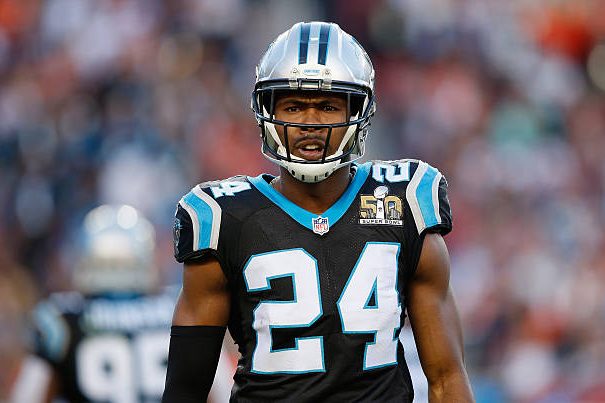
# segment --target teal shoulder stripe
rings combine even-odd
[[[417,197],[423,217],[424,222],[426,227],[430,227],[438,224],[440,220],[438,215],[435,214],[435,205],[433,197],[433,184],[439,172],[434,168],[429,165],[420,182],[416,191]]]
[[[419,160],[418,166],[410,182],[406,191],[406,197],[410,206],[419,234],[425,229],[441,223],[441,217],[439,211],[438,189],[440,180],[442,175],[438,170]]]
[[[218,244],[218,240],[221,218],[221,209],[216,201],[197,186],[181,199],[180,205],[188,212],[192,220],[193,230],[193,240],[194,250],[201,250],[209,248],[217,250]]]
[[[353,180],[340,198],[325,212],[319,215],[310,212],[293,203],[272,187],[263,179],[262,175],[255,177],[248,177],[249,181],[264,195],[279,207],[287,214],[299,223],[308,229],[313,230],[312,220],[320,216],[327,218],[330,226],[333,226],[345,213],[355,199],[359,191],[369,175],[371,167],[371,161],[357,166],[357,171]]]

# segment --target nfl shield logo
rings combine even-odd
[[[313,232],[317,234],[322,235],[328,232],[329,230],[329,226],[328,217],[324,218],[320,216],[317,217],[312,219]]]

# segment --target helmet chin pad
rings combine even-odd
[[[293,177],[302,182],[309,183],[317,183],[322,181],[328,177],[337,169],[342,165],[337,161],[321,164],[308,164],[292,161],[285,161],[280,165],[284,166]]]

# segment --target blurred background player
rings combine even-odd
[[[86,215],[76,246],[77,259],[73,271],[73,292],[53,293],[35,308],[33,318],[36,332],[34,342],[36,355],[51,369],[44,377],[40,364],[24,369],[21,387],[40,388],[37,394],[44,402],[59,396],[69,402],[106,402],[121,403],[158,401],[162,391],[168,344],[168,332],[175,296],[172,290],[161,292],[158,288],[158,271],[154,263],[155,247],[155,232],[152,224],[133,207],[126,205],[101,205]],[[39,382],[26,382],[34,376]],[[32,400],[37,393],[30,392]]]

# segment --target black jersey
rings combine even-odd
[[[165,379],[170,327],[176,295],[175,290],[169,290],[165,293],[154,295],[120,295],[89,297],[76,292],[57,293],[38,304],[33,315],[36,332],[35,343],[36,354],[51,365],[59,376],[61,396],[69,402],[106,402],[115,403],[160,402]]]
[[[272,176],[238,177],[198,185],[180,200],[177,208],[175,226],[175,257],[180,262],[194,261],[210,254],[217,258],[228,280],[232,298],[232,306],[229,329],[242,354],[234,378],[232,401],[354,402],[359,401],[407,402],[413,400],[413,391],[399,336],[405,317],[406,284],[417,266],[424,232],[448,233],[451,229],[451,214],[446,192],[447,183],[438,171],[424,162],[413,160],[376,161],[350,167],[355,175],[345,192],[333,206],[319,216],[296,206],[270,186]]]

